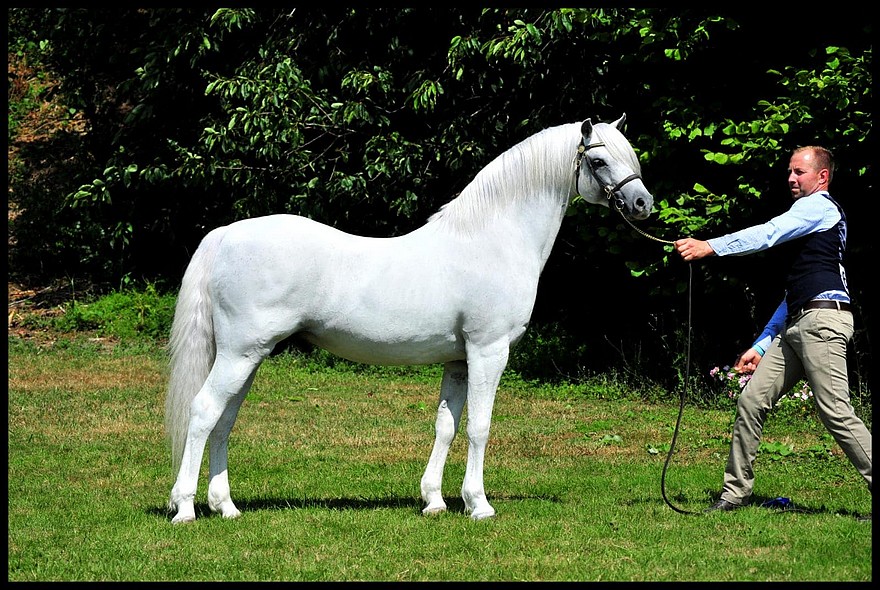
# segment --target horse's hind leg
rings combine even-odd
[[[242,403],[252,384],[256,371],[256,366],[237,394],[228,401],[226,407],[208,439],[209,453],[209,471],[208,504],[211,511],[220,514],[225,518],[236,518],[241,514],[233,502],[228,477],[228,439],[235,422]]]
[[[442,497],[441,487],[444,467],[450,447],[458,428],[467,394],[467,381],[468,373],[467,364],[461,360],[445,364],[441,387],[440,398],[435,425],[435,440],[429,461],[421,481],[421,496],[427,505],[422,512],[427,515],[446,511],[446,505]]]
[[[261,360],[241,358],[236,362],[230,361],[219,354],[207,379],[191,404],[189,425],[178,477],[172,489],[169,507],[178,511],[172,520],[173,524],[195,520],[194,498],[197,490],[197,483],[205,446],[210,435],[212,442],[211,456],[216,456],[217,468],[211,467],[211,483],[209,487],[209,506],[225,516],[234,517],[238,512],[231,500],[226,467],[226,442],[239,408]],[[214,434],[218,424],[220,429]]]

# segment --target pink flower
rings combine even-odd
[[[729,398],[734,399],[739,396],[743,389],[752,378],[752,373],[740,373],[733,370],[728,364],[722,367],[713,367],[709,372],[709,376],[722,384]],[[790,398],[802,401],[808,400],[813,394],[807,382],[804,380],[797,384],[790,394]],[[781,399],[788,397],[787,395],[783,395]]]
[[[751,374],[740,373],[732,369],[728,364],[722,367],[713,367],[709,372],[710,377],[717,380],[722,383],[727,393],[728,397],[732,398],[736,398],[751,378]]]

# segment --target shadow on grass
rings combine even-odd
[[[300,499],[278,498],[234,499],[236,506],[243,512],[270,510],[284,510],[317,508],[331,510],[373,510],[385,508],[399,509],[404,507],[419,515],[426,504],[419,498],[411,497],[389,497],[387,498],[304,498]],[[541,500],[556,503],[562,502],[558,497],[536,496],[494,496],[495,500]],[[450,498],[446,500],[448,513],[465,513],[464,501],[460,498]],[[197,503],[195,506],[196,518],[208,517],[213,515],[206,502]],[[166,517],[170,520],[174,516],[163,507],[150,507],[146,512],[154,516]]]
[[[272,510],[288,510],[317,508],[329,510],[373,510],[386,508],[397,509],[403,508],[411,510],[415,514],[420,514],[424,504],[420,498],[412,497],[390,497],[386,498],[262,498],[235,500],[236,506],[243,512],[250,512]],[[745,509],[761,509],[779,513],[824,514],[858,518],[863,518],[869,515],[846,509],[832,509],[825,506],[808,506],[792,501],[784,507],[765,507],[761,504],[774,500],[778,497],[753,495],[749,504]],[[681,494],[674,495],[669,500],[678,508],[687,505],[686,513],[690,516],[709,516],[702,511],[717,499],[717,492],[707,492],[707,495],[713,494],[713,500],[704,506],[692,506],[693,502]],[[621,502],[620,506],[635,506],[665,502],[659,494],[657,496],[633,498]],[[494,500],[540,500],[560,504],[560,498],[553,496],[496,496]],[[464,501],[460,498],[448,498],[447,503],[447,513],[465,514]],[[196,518],[200,518],[213,516],[206,502],[195,503]],[[170,519],[174,516],[163,507],[150,507],[145,513],[155,516]]]
[[[743,509],[759,509],[781,513],[818,514],[836,515],[861,519],[871,515],[845,509],[832,509],[824,505],[816,506],[809,506],[801,504],[790,499],[783,505],[774,501],[779,500],[779,496],[770,496],[752,495],[748,505]],[[670,502],[678,509],[683,510],[689,515],[706,515],[703,511],[720,498],[717,491],[704,491],[712,500],[703,506],[692,507],[693,501],[688,499],[685,495],[680,493],[669,497]],[[622,505],[633,506],[639,504],[652,504],[665,501],[659,495],[655,497],[641,497],[622,502]],[[687,509],[682,507],[688,505]]]

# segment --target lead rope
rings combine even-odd
[[[693,268],[692,264],[688,262],[688,291],[687,336],[685,382],[681,393],[678,413],[672,439],[663,467],[661,477],[661,494],[666,504],[673,510],[681,514],[695,514],[694,512],[685,510],[677,507],[671,503],[666,494],[665,484],[667,469],[674,451],[678,435],[690,378],[691,340],[692,298],[692,290]],[[667,244],[674,244],[674,241],[661,239],[651,235],[637,227],[624,215],[621,207],[614,203],[614,208],[620,213],[622,218],[635,230],[640,234],[655,241]]]
[[[694,512],[681,509],[672,504],[666,495],[665,484],[667,469],[675,447],[683,412],[687,389],[690,381],[691,333],[692,287],[693,269],[692,263],[688,263],[688,290],[687,339],[685,380],[681,395],[678,413],[671,443],[662,471],[661,480],[661,494],[666,504],[675,511],[681,514],[695,514]]]
[[[666,504],[675,511],[682,514],[696,514],[692,512],[674,506],[667,497],[665,487],[666,473],[675,448],[681,421],[690,378],[692,297],[693,266],[688,262],[689,275],[688,280],[688,299],[687,340],[685,381],[680,398],[679,408],[670,448],[664,463],[661,478],[661,494]],[[666,240],[651,235],[637,227],[629,220],[623,212],[623,203],[619,200],[614,198],[614,193],[626,183],[639,177],[639,174],[632,174],[620,182],[614,187],[604,186],[607,195],[610,207],[616,210],[630,227],[643,236],[655,241],[667,244],[674,244],[674,241]],[[582,139],[575,157],[575,190],[579,195],[579,173],[582,162],[588,149],[604,144],[600,142],[586,146]],[[590,161],[586,160],[595,179],[599,180],[592,168]]]

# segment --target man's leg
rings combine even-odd
[[[791,342],[801,349],[805,372],[816,402],[821,420],[854,466],[865,480],[870,490],[872,482],[872,435],[863,422],[856,414],[851,404],[847,368],[847,345],[853,334],[853,314],[844,311],[819,309],[807,312],[798,324],[796,332],[790,334]]]
[[[752,377],[745,387],[738,400],[736,417],[733,428],[730,451],[725,471],[721,499],[735,505],[743,505],[747,503],[754,487],[754,473],[753,468],[762,434],[763,426],[768,412],[782,395],[790,389],[804,375],[801,362],[794,350],[786,340],[784,334],[775,338],[758,365]]]

